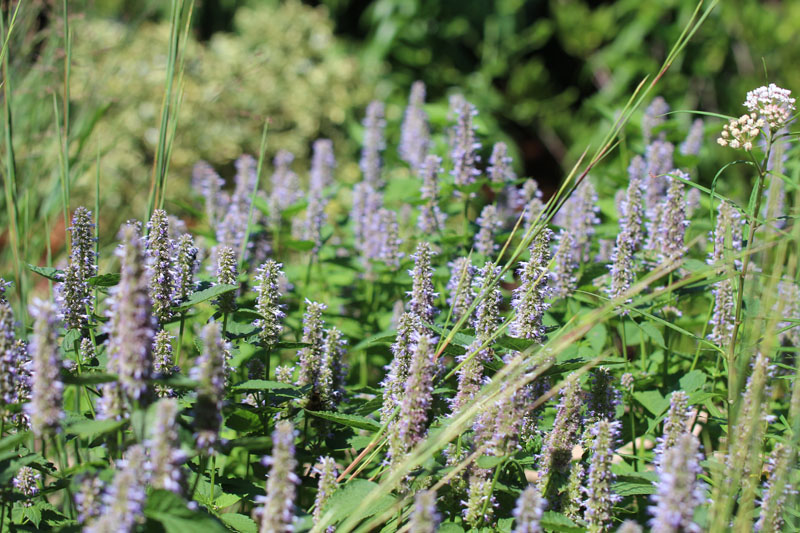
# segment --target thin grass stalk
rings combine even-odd
[[[264,123],[260,145],[256,173],[256,182],[251,195],[246,229],[239,255],[238,271],[242,273],[242,267],[247,246],[252,228],[252,218],[255,200],[259,187],[263,164],[266,154],[267,140],[267,136],[269,124],[269,118]]]

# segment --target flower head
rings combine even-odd
[[[419,316],[423,321],[431,322],[438,311],[434,305],[434,301],[438,294],[434,290],[432,278],[433,274],[432,259],[435,254],[430,244],[426,242],[421,242],[417,245],[416,252],[412,256],[415,262],[414,267],[409,273],[412,278],[412,291],[409,293],[411,297],[409,304],[409,310]]]
[[[314,142],[312,149],[313,150],[310,175],[310,191],[321,195],[323,189],[333,183],[333,170],[336,164],[333,148],[333,142],[328,139],[319,139]]]
[[[177,419],[179,407],[176,399],[161,399],[156,405],[156,415],[151,438],[146,441],[150,456],[150,484],[157,489],[164,489],[180,494],[183,489],[183,475],[180,468],[187,458],[186,454],[180,450]]]
[[[225,393],[225,388],[230,370],[228,360],[230,356],[230,346],[222,337],[222,329],[219,322],[208,322],[201,332],[203,351],[190,372],[190,377],[198,382],[197,393],[197,400],[194,407],[195,435],[200,453],[211,454],[218,439],[218,433],[222,418],[221,411]]]
[[[264,347],[273,347],[279,340],[283,327],[281,322],[285,316],[284,307],[280,302],[281,297],[279,280],[284,274],[281,269],[282,264],[270,259],[258,268],[256,278],[257,283],[256,290],[257,294],[256,305],[256,311],[260,316],[253,324],[260,329],[258,334],[259,340]]]
[[[757,113],[759,117],[772,131],[776,131],[789,121],[795,109],[795,98],[790,97],[791,91],[779,87],[772,83],[767,86],[763,86],[747,93],[744,105],[750,113]]]
[[[547,228],[543,228],[536,236],[531,244],[529,261],[520,263],[518,274],[520,278],[520,286],[513,291],[511,305],[515,312],[509,327],[509,333],[512,337],[534,339],[538,342],[543,342],[545,330],[542,320],[545,312],[551,305],[545,301],[550,295],[548,266],[550,259],[550,239],[553,232]]]
[[[319,478],[318,483],[318,488],[315,499],[313,514],[314,526],[320,522],[326,504],[338,487],[337,479],[337,466],[335,460],[331,457],[326,456],[320,458],[319,463],[313,467],[313,472],[317,474]],[[326,529],[326,533],[333,533],[336,529],[331,526]]]
[[[194,277],[197,272],[199,265],[198,255],[200,250],[195,246],[193,237],[187,233],[182,233],[178,239],[177,244],[177,256],[175,261],[176,275],[175,291],[172,298],[173,302],[178,303],[183,302],[189,298],[195,288]]]
[[[454,128],[451,140],[451,158],[453,165],[451,172],[457,186],[464,186],[474,182],[480,172],[475,166],[480,160],[480,156],[476,152],[481,148],[481,144],[476,140],[474,118],[478,113],[475,107],[463,98],[455,99],[455,110],[457,117],[457,122]]]
[[[150,295],[153,305],[153,312],[160,322],[164,322],[172,317],[172,306],[178,279],[178,274],[174,260],[174,254],[175,244],[169,236],[169,221],[166,211],[159,209],[155,209],[148,224],[148,232],[146,248],[148,276],[150,283]]]
[[[490,180],[494,183],[504,184],[517,178],[511,167],[512,158],[508,155],[508,146],[502,142],[498,142],[493,146],[493,150],[489,160],[490,165],[487,170]]]
[[[78,207],[73,214],[72,225],[69,229],[70,233],[71,246],[68,266],[65,271],[61,282],[56,285],[56,298],[61,318],[67,328],[80,328],[85,326],[94,308],[94,302],[88,280],[97,274],[94,231],[95,225],[93,221],[91,212],[83,207]]]
[[[25,405],[34,434],[39,437],[52,434],[59,430],[59,424],[63,416],[62,405],[63,386],[60,374],[61,362],[58,341],[58,319],[54,303],[36,299],[31,306],[30,312],[34,320],[31,350],[33,355],[31,403]]]
[[[415,493],[413,510],[409,522],[409,531],[421,533],[435,533],[438,529],[441,517],[436,508],[436,495],[435,491],[429,490],[422,490]]]
[[[221,246],[218,251],[217,260],[217,284],[222,285],[228,284],[231,285],[236,285],[238,281],[238,266],[235,252],[231,247],[225,246]],[[235,290],[222,294],[214,301],[224,313],[229,313],[235,310]]]
[[[100,516],[83,529],[88,533],[128,533],[133,532],[138,524],[144,522],[144,507],[146,499],[146,489],[149,479],[141,474],[148,472],[149,468],[145,448],[141,445],[133,445],[126,453],[123,459],[117,461],[113,482],[103,497],[103,503]]]
[[[493,255],[499,247],[495,242],[495,235],[502,227],[502,222],[498,215],[496,206],[493,204],[487,204],[482,210],[480,215],[477,220],[480,229],[476,234],[474,240],[474,245],[476,252],[488,257]]]
[[[591,456],[587,477],[587,487],[583,488],[587,499],[584,501],[585,513],[584,517],[588,526],[587,531],[594,533],[607,531],[608,525],[612,518],[611,509],[621,498],[613,492],[612,486],[615,476],[611,470],[612,459],[621,425],[619,421],[600,420],[590,427],[592,458]]]
[[[724,125],[720,137],[717,138],[717,143],[724,147],[728,146],[735,149],[743,148],[746,152],[752,150],[754,141],[759,137],[765,124],[764,118],[757,118],[755,111],[749,114],[745,114],[736,119],[731,119],[728,124]]]
[[[693,521],[694,510],[705,501],[703,484],[698,478],[703,472],[700,466],[702,455],[699,451],[699,441],[693,434],[686,432],[681,435],[672,447],[666,450],[657,471],[660,480],[655,483],[657,491],[652,497],[654,505],[648,508],[652,516],[650,523],[653,533],[701,532],[701,528]]]
[[[384,131],[386,123],[384,116],[384,104],[379,101],[373,101],[367,106],[366,114],[363,124],[365,130],[363,144],[361,154],[360,166],[363,176],[363,181],[375,187],[381,186],[381,170],[382,166],[380,153],[385,149],[386,145],[384,138]]]
[[[517,500],[513,515],[515,519],[515,526],[512,533],[540,533],[542,529],[540,522],[542,518],[546,502],[542,497],[535,485],[529,485],[521,494]]]

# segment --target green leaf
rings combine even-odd
[[[669,400],[665,399],[657,390],[648,390],[646,391],[638,391],[634,393],[635,399],[643,406],[654,415],[658,416],[666,410],[669,406]]]
[[[612,491],[621,496],[643,495],[656,494],[656,487],[650,482],[644,482],[640,483],[628,481],[620,481],[622,482],[617,482],[612,485]]]
[[[502,463],[507,457],[501,456],[495,456],[483,455],[477,459],[477,465],[481,468],[486,469],[490,469]]]
[[[93,385],[117,381],[117,376],[109,374],[92,372],[94,373],[85,373],[80,375],[62,374],[62,379],[65,384],[78,385]]]
[[[605,325],[601,323],[594,325],[587,333],[586,337],[592,350],[597,353],[600,353],[605,345],[607,337],[607,333]]]
[[[462,526],[453,522],[446,522],[442,523],[438,529],[438,533],[464,533],[464,530]]]
[[[323,412],[306,410],[306,413],[312,416],[350,427],[372,431],[376,431],[380,429],[381,425],[377,422],[371,419],[362,416],[345,414],[333,412]]]
[[[315,245],[314,241],[301,240],[290,240],[285,243],[285,246],[288,248],[297,251],[309,251],[313,249]]]
[[[340,487],[330,498],[324,508],[323,516],[330,512],[334,514],[329,524],[334,524],[351,517],[367,496],[374,491],[378,490],[379,484],[363,479],[356,479]],[[362,519],[382,512],[394,504],[395,498],[389,495],[384,495],[367,510],[355,518]]]
[[[247,392],[272,391],[279,396],[295,398],[300,397],[302,394],[299,388],[293,385],[281,382],[262,380],[249,380],[233,386],[234,392]]]
[[[643,322],[638,325],[647,336],[659,347],[666,348],[663,335],[652,323],[648,322]]]
[[[52,267],[44,267],[28,264],[27,267],[30,270],[48,279],[55,281],[60,281],[63,275],[63,271]]]
[[[23,507],[22,512],[23,517],[27,519],[38,529],[42,518],[41,508],[40,510],[37,506],[30,506],[28,507]]]
[[[235,513],[226,513],[220,515],[220,518],[225,525],[237,532],[244,533],[258,533],[258,526],[255,521],[246,515]]]
[[[203,531],[203,533],[229,533],[224,525],[206,513],[189,509],[186,502],[179,496],[167,490],[154,490],[148,497],[144,512],[145,516],[161,523],[166,533],[184,533],[188,531]]]
[[[124,420],[91,420],[87,419],[73,424],[67,428],[67,433],[83,438],[90,438],[115,431],[123,426],[127,422]]]
[[[240,501],[242,498],[242,496],[233,494],[224,493],[214,499],[214,504],[217,508],[222,509],[229,507]]]
[[[297,342],[280,342],[275,345],[275,348],[284,349],[298,349],[306,347],[311,345],[309,343]]]
[[[25,441],[31,436],[31,431],[24,431],[22,432],[7,436],[7,437],[0,439],[0,452],[13,448]]]
[[[576,533],[583,532],[584,530],[563,514],[552,511],[545,511],[542,516],[540,523],[544,530],[553,531],[572,533]]]
[[[706,383],[706,377],[705,373],[698,369],[695,369],[682,377],[679,381],[680,387],[687,393],[691,393],[700,389]]]
[[[81,330],[76,328],[68,330],[63,339],[62,343],[62,347],[65,352],[73,351],[76,346],[76,342],[80,341],[81,337]]]
[[[239,285],[227,284],[218,284],[196,292],[191,295],[188,300],[177,307],[176,310],[180,312],[187,310],[196,305],[237,289]]]
[[[117,285],[119,282],[121,277],[120,273],[108,273],[92,277],[87,280],[88,284],[95,287],[109,287]]]

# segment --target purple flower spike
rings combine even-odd
[[[296,173],[291,170],[290,166],[294,159],[294,155],[290,152],[281,149],[276,155],[273,162],[274,170],[271,179],[271,192],[269,198],[269,221],[273,228],[277,228],[281,221],[281,213],[286,209],[303,197],[300,188],[299,179]]]
[[[425,102],[425,84],[421,81],[416,81],[412,85],[406,110],[401,128],[401,137],[398,149],[401,159],[408,163],[412,168],[418,168],[423,162],[428,152],[430,141],[430,134],[427,113],[422,109]]]
[[[703,473],[700,463],[704,457],[699,451],[700,443],[693,434],[685,432],[678,439],[673,446],[666,450],[657,471],[660,480],[655,483],[657,491],[651,498],[654,505],[647,508],[652,516],[650,523],[652,533],[699,532],[703,530],[693,520],[694,510],[706,501],[704,484],[698,479]]]
[[[534,238],[530,248],[530,261],[520,263],[518,273],[520,280],[520,286],[513,291],[511,305],[514,310],[512,321],[509,325],[509,333],[511,337],[533,339],[541,343],[544,339],[545,329],[542,320],[544,314],[551,305],[545,301],[551,293],[548,283],[549,274],[547,269],[550,261],[550,239],[552,235],[552,230],[545,228]]]
[[[61,319],[67,328],[81,328],[86,326],[94,308],[94,302],[88,280],[97,274],[94,231],[95,225],[93,221],[91,212],[83,207],[78,207],[73,214],[72,225],[69,229],[71,245],[69,262],[61,282],[56,285],[55,289],[56,299]]]
[[[439,193],[438,176],[443,170],[441,167],[441,158],[434,155],[427,155],[419,168],[419,175],[422,181],[422,185],[420,190],[422,199],[427,200],[420,208],[420,213],[418,219],[417,226],[423,234],[431,233],[443,229],[446,216],[440,209],[438,205],[438,197]]]
[[[365,117],[363,123],[365,130],[363,144],[361,154],[360,166],[363,176],[363,181],[377,188],[382,185],[381,174],[382,167],[381,156],[381,152],[385,149],[386,145],[384,137],[384,131],[386,124],[384,116],[384,103],[377,101],[372,101],[367,108]]]
[[[190,377],[198,382],[197,395],[197,400],[194,407],[195,415],[195,437],[198,449],[202,453],[207,455],[212,454],[218,440],[218,433],[222,419],[221,411],[225,393],[225,388],[230,370],[228,360],[230,356],[230,345],[223,340],[221,324],[217,322],[209,322],[202,330],[203,351],[190,372]]]
[[[199,263],[198,257],[199,253],[198,249],[194,244],[193,237],[187,233],[182,233],[177,241],[176,276],[175,292],[172,298],[175,303],[180,303],[186,301],[195,289],[195,284],[194,277],[198,271]]]
[[[511,167],[512,160],[508,153],[508,148],[506,144],[502,142],[498,142],[493,146],[493,150],[489,160],[490,165],[487,170],[490,179],[493,183],[504,184],[515,180],[516,176]]]
[[[217,260],[217,284],[222,285],[226,284],[235,285],[238,283],[238,268],[236,254],[232,248],[225,246],[221,246],[218,251]],[[223,313],[229,313],[234,311],[236,307],[235,303],[236,291],[232,291],[223,294],[218,297],[215,302]]]
[[[513,514],[515,521],[515,526],[512,533],[540,533],[543,531],[540,524],[546,503],[537,489],[534,485],[529,485],[522,493],[518,499]]]
[[[183,493],[183,474],[180,467],[186,460],[187,456],[180,448],[177,419],[179,412],[179,407],[176,399],[161,399],[156,405],[156,415],[153,429],[152,438],[146,441],[150,456],[150,483],[154,488],[168,490],[178,494]]]
[[[436,495],[435,491],[429,490],[422,490],[415,493],[413,510],[409,522],[409,531],[421,533],[435,533],[438,529],[441,517],[436,508]]]
[[[312,149],[313,153],[312,157],[310,177],[310,191],[321,195],[323,189],[333,183],[333,171],[336,165],[332,141],[328,139],[319,139],[314,142]]]
[[[143,445],[133,445],[126,453],[124,458],[116,462],[116,472],[113,482],[108,491],[103,497],[103,504],[100,516],[83,529],[88,533],[131,533],[136,530],[137,525],[145,521],[144,508],[146,497],[146,489],[149,479],[141,474],[148,471],[148,462]]]
[[[148,225],[148,233],[146,247],[148,276],[150,280],[150,295],[153,305],[153,312],[158,320],[162,322],[169,320],[173,316],[172,307],[178,279],[177,267],[173,264],[175,248],[175,243],[169,238],[169,221],[166,211],[157,209],[153,213]]]
[[[381,410],[381,421],[386,422],[399,404],[404,392],[412,356],[413,339],[416,332],[421,332],[423,327],[420,318],[414,313],[403,313],[399,318],[396,337],[391,349],[393,356],[391,363],[387,367],[388,371],[385,378],[381,384],[383,388],[383,406]]]
[[[265,456],[262,462],[270,468],[266,486],[266,495],[258,499],[261,506],[256,509],[255,513],[259,526],[259,531],[264,532],[286,533],[293,530],[296,487],[301,481],[295,472],[298,465],[295,455],[295,447],[294,443],[296,432],[291,422],[286,419],[277,423],[272,435],[273,447],[271,456]]]
[[[429,414],[433,399],[433,385],[434,363],[433,356],[437,340],[426,333],[416,333],[413,338],[412,354],[404,393],[400,401],[398,416],[391,423],[389,431],[389,454],[393,465],[399,464],[418,442],[424,438],[428,428]]]
[[[480,160],[480,156],[476,152],[481,148],[481,144],[476,140],[474,118],[478,113],[474,106],[468,102],[463,97],[456,99],[454,110],[457,116],[457,122],[453,132],[451,148],[451,158],[453,165],[451,172],[457,186],[465,186],[474,182],[480,172],[475,166]]]
[[[615,477],[611,470],[611,465],[621,424],[617,421],[600,420],[590,427],[592,458],[591,456],[587,477],[587,487],[583,488],[586,496],[584,503],[585,511],[584,517],[589,533],[599,533],[607,531],[612,517],[611,510],[614,504],[622,499],[612,491],[612,487]]]
[[[120,231],[121,244],[117,249],[116,255],[120,258],[121,277],[118,285],[112,288],[110,295],[110,303],[107,315],[110,319],[106,325],[107,333],[108,371],[119,376],[119,385],[127,397],[137,400],[145,396],[147,391],[147,379],[151,377],[153,362],[152,350],[156,327],[155,317],[152,313],[152,302],[150,297],[149,278],[145,263],[145,253],[138,223],[126,223]]]
[[[469,257],[461,257],[447,264],[450,268],[451,274],[450,278],[446,287],[448,294],[447,302],[452,308],[453,319],[457,321],[468,311],[473,302],[475,296],[472,285],[477,270],[471,263]]]
[[[412,291],[409,293],[411,297],[409,304],[409,310],[418,316],[424,321],[431,322],[438,311],[434,305],[434,301],[438,294],[434,290],[432,278],[433,275],[432,258],[435,254],[430,244],[426,242],[420,242],[417,247],[416,252],[412,256],[415,262],[414,267],[409,273],[412,278]]]
[[[253,324],[260,329],[258,334],[260,343],[267,348],[273,347],[279,340],[283,328],[282,321],[285,317],[284,306],[280,303],[281,297],[279,281],[284,274],[281,269],[282,264],[270,259],[265,262],[258,270],[256,275],[257,287],[256,312],[261,316]]]
[[[665,99],[660,96],[656,96],[651,103],[645,110],[642,120],[642,134],[645,141],[647,144],[652,138],[653,130],[664,123],[665,119],[664,115],[669,112],[670,108]]]
[[[319,478],[313,513],[313,522],[315,526],[319,524],[323,515],[323,511],[326,504],[338,487],[336,479],[338,474],[336,462],[332,457],[321,457],[318,464],[314,466],[313,472],[317,474]],[[336,527],[330,526],[326,529],[326,533],[334,533]]]
[[[496,206],[493,204],[487,204],[482,210],[477,222],[480,228],[475,236],[474,243],[475,251],[487,257],[492,256],[499,247],[495,242],[495,235],[502,227],[502,222],[498,215]]]
[[[685,140],[680,146],[680,153],[684,155],[697,155],[699,152],[702,144],[704,131],[704,123],[702,119],[695,119],[692,124]]]
[[[555,487],[551,486],[550,479],[554,472],[565,473],[570,463],[572,455],[572,449],[577,442],[578,435],[581,418],[580,413],[583,403],[580,384],[578,381],[570,381],[560,390],[560,398],[553,427],[546,436],[539,460],[539,467],[540,471],[539,486],[543,495],[549,499]]]
[[[767,460],[767,477],[762,492],[759,518],[755,525],[755,531],[783,531],[785,524],[783,515],[788,496],[797,494],[796,489],[791,485],[790,476],[797,452],[790,446],[778,442]]]

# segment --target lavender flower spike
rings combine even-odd
[[[203,351],[190,373],[190,377],[199,382],[195,407],[195,434],[198,450],[207,455],[212,453],[218,439],[218,432],[222,419],[221,412],[229,370],[228,359],[230,355],[230,348],[227,342],[223,340],[221,325],[217,322],[209,322],[202,330]]]
[[[413,168],[417,168],[422,164],[430,146],[430,132],[428,124],[428,117],[423,108],[425,100],[425,84],[421,81],[415,81],[412,85],[406,110],[401,128],[401,137],[398,149],[401,159],[405,161]]]
[[[313,521],[315,526],[318,525],[323,515],[323,511],[327,502],[338,487],[336,479],[338,474],[335,460],[330,457],[326,456],[321,458],[318,464],[314,466],[313,470],[319,477],[317,494],[316,494],[313,513]],[[335,529],[332,525],[326,528],[326,533],[334,533]]]
[[[363,124],[365,130],[360,163],[360,168],[363,174],[363,181],[377,188],[381,186],[381,170],[382,166],[380,153],[385,149],[386,145],[384,138],[384,131],[386,123],[384,116],[384,104],[379,101],[371,101],[367,108],[366,114]]]
[[[220,214],[226,211],[228,200],[222,190],[224,181],[206,161],[200,161],[194,165],[192,173],[192,187],[204,196],[207,221],[209,227],[216,227],[220,220]]]
[[[281,322],[285,316],[283,306],[280,302],[281,297],[279,283],[280,277],[284,275],[281,269],[282,264],[270,259],[258,268],[256,279],[258,283],[257,288],[256,312],[262,317],[255,321],[254,325],[260,329],[258,335],[261,345],[271,349],[279,340],[283,327]]]
[[[171,308],[177,284],[177,272],[173,263],[175,243],[169,238],[169,220],[166,211],[157,208],[148,223],[147,252],[147,265],[150,281],[150,295],[153,305],[153,312],[160,322],[169,320],[173,313]]]
[[[217,284],[221,285],[225,284],[234,285],[238,284],[238,268],[235,250],[227,246],[221,246],[218,251],[217,260]],[[215,302],[223,313],[229,313],[234,311],[236,307],[235,302],[235,291],[231,291],[223,294],[218,297]]]
[[[657,247],[662,262],[670,263],[681,261],[686,250],[685,241],[685,233],[689,222],[686,218],[684,192],[684,185],[678,178],[688,179],[688,175],[676,169],[667,179],[669,184],[666,198],[657,229]]]
[[[327,308],[326,304],[306,300],[307,307],[303,317],[303,334],[300,342],[309,344],[298,352],[300,373],[297,384],[301,386],[315,383],[318,378],[324,355],[323,343],[324,325],[322,314]]]
[[[186,301],[193,292],[195,288],[194,277],[197,272],[199,265],[198,256],[199,252],[198,248],[194,245],[193,237],[187,233],[183,233],[178,239],[177,245],[176,272],[177,277],[175,287],[175,292],[172,298],[174,302],[178,303]]]
[[[508,146],[502,142],[498,142],[493,146],[493,150],[489,160],[490,165],[487,170],[491,182],[501,184],[516,180],[516,176],[511,167],[512,160],[508,153]]]
[[[418,442],[423,439],[427,431],[430,409],[432,405],[433,395],[434,352],[437,339],[425,333],[415,333],[413,340],[412,357],[404,393],[399,408],[399,413],[392,423],[389,430],[389,454],[394,465],[399,464]]]
[[[272,188],[269,199],[269,222],[273,228],[277,228],[281,221],[281,213],[303,196],[300,190],[299,180],[297,174],[291,170],[290,166],[294,159],[294,155],[288,151],[282,150],[276,154],[273,162],[274,168],[274,172],[271,178]]]
[[[416,493],[414,499],[414,505],[409,522],[409,531],[417,533],[435,533],[438,529],[441,517],[436,508],[436,495],[435,491],[429,490],[421,490]]]
[[[511,305],[514,310],[512,321],[509,325],[509,333],[511,337],[533,339],[541,343],[544,339],[545,329],[542,320],[544,313],[551,305],[545,301],[550,295],[550,290],[548,286],[548,267],[550,259],[550,239],[552,235],[552,230],[545,228],[534,238],[530,248],[530,257],[529,261],[521,263],[518,272],[520,279],[520,286],[513,291]]]
[[[684,391],[679,390],[673,392],[670,399],[670,406],[664,424],[662,436],[657,439],[657,444],[654,451],[654,465],[658,467],[665,451],[675,445],[681,436],[688,431],[687,424],[689,419],[688,396]]]
[[[451,157],[453,164],[452,174],[457,186],[464,186],[473,183],[480,172],[475,165],[481,160],[477,152],[482,146],[476,139],[475,133],[474,118],[478,113],[474,106],[461,97],[456,102],[455,111],[457,115],[457,122],[453,133],[451,149]]]
[[[34,469],[28,466],[22,466],[17,472],[12,481],[13,487],[29,500],[39,493],[38,481],[41,479],[41,475]],[[25,507],[29,507],[33,504],[29,501],[26,501],[21,504]]]
[[[694,510],[705,501],[703,484],[697,480],[703,472],[700,466],[702,455],[699,451],[699,440],[692,434],[687,432],[680,437],[675,444],[664,453],[663,460],[658,468],[659,480],[656,484],[657,492],[651,497],[654,505],[648,508],[652,516],[650,523],[652,533],[700,532],[701,528],[693,521]]]
[[[468,257],[460,257],[449,263],[451,274],[450,278],[446,287],[448,294],[447,302],[452,308],[452,314],[454,321],[460,319],[468,310],[472,304],[475,296],[472,286],[474,276],[477,270],[472,264]]]
[[[592,436],[591,446],[592,452],[587,479],[587,487],[583,488],[587,497],[584,503],[585,509],[584,518],[587,524],[587,531],[591,533],[599,533],[607,531],[612,516],[611,509],[621,498],[613,492],[611,487],[615,477],[610,468],[621,423],[617,421],[600,420],[590,427],[589,431]]]
[[[498,215],[496,206],[493,204],[488,204],[482,210],[477,222],[480,228],[475,236],[474,243],[475,251],[487,257],[492,256],[499,247],[495,242],[495,233],[502,228],[502,222]]]
[[[94,307],[88,280],[97,274],[94,231],[95,225],[92,220],[92,213],[83,207],[78,207],[73,214],[72,225],[69,229],[71,244],[69,262],[62,281],[56,287],[56,298],[61,318],[67,328],[80,328],[86,325]]]
[[[617,405],[619,405],[621,395],[619,391],[614,385],[614,378],[606,368],[602,367],[596,367],[591,372],[590,382],[591,382],[589,399],[587,405],[587,417],[591,420],[599,420],[603,419],[610,420],[614,420]]]
[[[562,229],[557,238],[557,245],[553,254],[553,267],[550,277],[553,298],[565,298],[574,290],[577,284],[577,278],[575,273],[578,268],[579,263],[574,250],[575,239],[571,232]]]
[[[127,451],[124,458],[116,462],[116,472],[112,485],[103,498],[103,505],[100,517],[83,529],[87,533],[132,533],[136,528],[138,524],[144,522],[144,508],[146,497],[147,476],[141,475],[148,470],[146,453],[142,445],[134,445]]]
[[[332,141],[328,139],[319,139],[314,142],[310,176],[310,191],[321,194],[323,189],[333,183],[333,170],[336,165]]]
[[[33,302],[30,312],[34,320],[33,334],[31,350],[33,355],[33,373],[32,402],[25,406],[27,414],[30,416],[31,428],[37,437],[42,437],[58,431],[63,414],[61,405],[63,386],[60,375],[61,362],[59,354],[58,335],[58,321],[55,307],[52,302],[37,300]]]
[[[680,146],[680,153],[684,155],[697,155],[702,144],[704,131],[704,124],[703,120],[698,118],[694,120],[692,124],[685,140]]]
[[[434,301],[438,294],[434,290],[432,278],[433,274],[433,268],[431,264],[432,258],[435,254],[430,244],[426,242],[420,242],[417,247],[415,254],[411,255],[415,262],[414,267],[409,273],[412,278],[412,291],[409,293],[411,297],[409,304],[409,310],[418,316],[424,321],[431,322],[438,311],[434,305]]]
[[[14,357],[15,333],[15,318],[10,304],[4,298],[0,297],[0,401],[4,404],[16,403],[16,376],[17,362]],[[2,279],[0,279],[0,286],[4,285]],[[0,417],[4,416],[5,412],[0,412]]]
[[[777,443],[767,462],[768,475],[762,493],[759,517],[755,525],[755,531],[774,532],[783,531],[785,524],[783,516],[786,501],[789,495],[796,494],[796,490],[791,485],[790,476],[797,452],[790,446]]]
[[[272,454],[263,458],[262,462],[270,469],[267,481],[265,497],[258,498],[261,505],[255,512],[259,527],[259,533],[281,533],[293,531],[294,512],[296,492],[296,486],[300,480],[295,471],[298,465],[295,455],[295,447],[294,442],[296,433],[291,421],[284,420],[277,423],[272,435],[273,445]]]
[[[187,458],[186,454],[181,451],[178,430],[177,417],[179,413],[179,407],[176,399],[161,399],[156,405],[156,417],[153,428],[152,438],[147,441],[147,445],[150,455],[150,473],[151,485],[157,489],[164,489],[179,494],[183,492],[183,475],[180,468]]]
[[[414,346],[413,338],[416,332],[420,331],[423,327],[419,317],[412,313],[403,313],[398,321],[397,332],[395,340],[391,347],[393,357],[391,363],[387,366],[388,371],[381,385],[383,389],[383,406],[381,410],[381,421],[385,423],[391,416],[402,398],[407,380]]]
[[[554,489],[550,483],[550,478],[554,472],[565,473],[571,459],[572,449],[577,442],[581,409],[583,404],[581,396],[581,390],[579,381],[570,381],[560,390],[560,398],[553,427],[546,437],[539,460],[539,468],[540,472],[539,485],[542,494],[549,499]]]
[[[165,330],[160,330],[155,337],[153,347],[153,371],[155,376],[164,378],[172,376],[180,372],[180,369],[175,363],[173,355],[172,341],[173,337]],[[156,384],[156,394],[160,397],[166,397],[173,396],[174,392],[169,386],[162,384]]]
[[[153,363],[152,349],[156,326],[149,292],[149,279],[145,265],[144,248],[138,224],[128,223],[121,228],[120,237],[122,243],[117,249],[116,255],[120,258],[121,277],[118,285],[112,288],[107,315],[110,319],[106,326],[109,335],[107,343],[108,361],[108,371],[119,376],[119,385],[127,396],[137,400],[143,397],[147,390],[146,380],[151,376]]]
[[[423,234],[434,232],[443,229],[446,216],[439,207],[437,201],[439,193],[438,178],[438,174],[442,172],[441,163],[441,158],[434,155],[429,155],[420,163],[419,170],[419,175],[422,181],[422,185],[420,191],[422,199],[427,200],[426,203],[420,206],[420,213],[418,219],[417,226]]]
[[[513,514],[516,523],[512,533],[539,533],[543,531],[540,524],[546,503],[535,486],[530,484],[522,493],[518,499]]]
[[[651,103],[646,109],[642,121],[642,134],[646,143],[649,143],[652,138],[652,134],[654,129],[662,124],[665,120],[664,115],[669,112],[670,108],[664,98],[660,96],[656,96]]]

